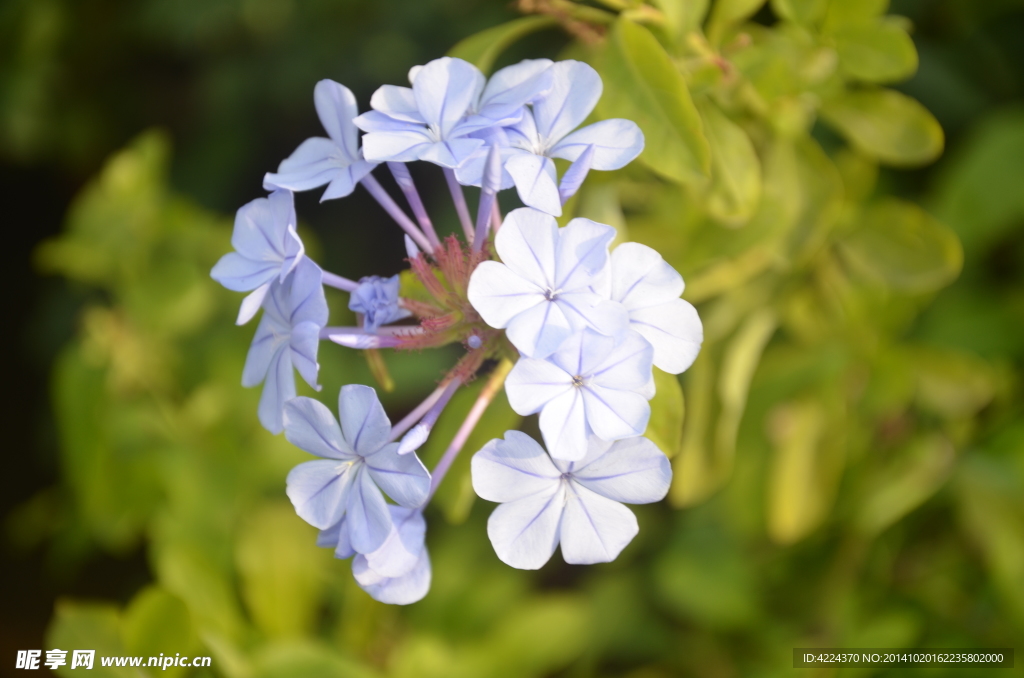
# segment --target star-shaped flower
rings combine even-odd
[[[362,385],[345,385],[339,395],[340,426],[326,406],[313,399],[301,397],[287,403],[285,413],[285,435],[290,442],[324,460],[306,462],[294,468],[287,477],[287,493],[300,517],[321,530],[336,528],[339,532],[339,554],[343,551],[341,541],[355,553],[370,554],[383,547],[395,524],[381,490],[401,506],[412,508],[423,504],[429,490],[430,475],[415,454],[397,455],[398,443],[388,443],[391,425],[373,389]]]
[[[240,208],[236,213],[232,241],[235,251],[224,255],[211,270],[211,277],[232,291],[251,292],[243,301],[237,320],[238,324],[245,324],[256,314],[273,281],[283,282],[304,256],[304,247],[296,232],[297,222],[292,192],[278,189],[267,198],[258,198]]]
[[[612,227],[581,218],[574,219],[561,230],[552,216],[528,208],[522,208],[509,213],[495,239],[495,247],[503,263],[487,261],[480,264],[471,276],[467,297],[485,322],[494,328],[505,328],[509,340],[525,355],[541,359],[551,354],[574,332],[590,326],[604,334],[619,335],[627,328],[628,318],[623,307],[602,297],[593,289],[606,287],[606,265],[608,261],[608,246],[616,233]]]
[[[564,560],[571,564],[589,564],[613,561],[639,531],[635,515],[622,503],[641,504],[659,501],[667,494],[672,475],[669,460],[651,441],[641,437],[610,443],[591,438],[585,457],[576,463],[551,458],[536,441],[519,431],[507,431],[504,439],[492,440],[472,458],[472,483],[477,494],[486,500],[502,503],[488,519],[488,535],[498,557],[510,566],[522,569],[538,569],[546,563],[560,543]]]
[[[314,101],[318,116],[329,138],[313,137],[303,142],[288,158],[281,162],[277,173],[267,173],[264,178],[265,189],[285,188],[295,191],[303,191],[329,184],[320,201],[344,197],[352,193],[357,183],[377,165],[364,159],[359,144],[358,130],[353,121],[358,114],[356,99],[350,90],[336,82],[326,79],[318,82],[314,89]]]
[[[411,312],[399,306],[399,294],[400,278],[397,274],[389,278],[385,278],[378,276],[368,276],[360,279],[358,288],[351,293],[348,309],[364,315],[364,329],[369,332],[374,332],[378,327],[410,316]]]
[[[703,339],[702,323],[693,305],[679,297],[685,288],[682,276],[653,249],[642,244],[629,242],[620,245],[611,253],[610,296],[611,300],[621,303],[629,313],[630,328],[641,334],[653,346],[653,364],[668,373],[679,374],[691,365],[699,352]]]
[[[649,399],[654,396],[652,374],[652,348],[644,338],[635,332],[629,332],[621,341],[599,334],[588,328],[574,335],[546,360],[521,358],[509,374],[505,386],[510,405],[518,413],[524,416],[540,412],[539,425],[547,447],[555,459],[581,460],[587,452],[588,439],[593,435],[607,442],[644,434],[650,415]]]
[[[319,267],[308,258],[302,258],[291,275],[282,282],[274,280],[262,304],[264,313],[258,326],[244,365],[242,381],[243,386],[251,387],[264,383],[258,411],[260,421],[265,428],[274,433],[281,432],[283,425],[282,417],[285,403],[296,396],[294,367],[307,383],[317,389],[319,332],[327,323],[328,309],[321,281],[322,273]]]

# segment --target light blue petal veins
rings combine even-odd
[[[594,154],[590,164],[590,169],[601,170],[616,170],[622,168],[637,157],[644,148],[644,137],[638,126],[632,121],[621,119],[609,119],[592,124],[568,135],[552,147],[548,153],[552,157],[576,161],[590,145],[594,147]]]
[[[703,339],[703,330],[701,321],[696,310],[690,303],[680,299],[674,299],[666,303],[637,310],[630,312],[630,327],[644,337],[653,346],[653,364],[664,371],[673,374],[679,374],[690,367],[698,355]]]
[[[367,160],[374,162],[390,161],[403,162],[409,162],[419,160],[429,147],[435,143],[421,126],[413,126],[408,123],[396,123],[396,125],[404,125],[406,129],[398,129],[387,131],[371,131],[366,133],[363,138],[363,151]]]
[[[351,545],[350,533],[348,525],[344,516],[340,521],[331,527],[319,532],[317,540],[317,546],[324,548],[333,548],[335,558],[342,559],[346,559],[352,557],[355,553]]]
[[[417,602],[423,598],[429,590],[431,582],[431,567],[428,550],[424,547],[414,568],[408,573],[400,577],[393,578],[383,577],[368,567],[365,556],[357,555],[353,562],[353,574],[357,582],[374,599],[387,604],[405,605]]]
[[[639,531],[635,515],[622,504],[602,496],[576,484],[570,483],[565,507],[560,526],[560,540],[563,559],[570,564],[593,564],[613,561]]]
[[[515,274],[536,285],[543,290],[552,287],[554,283],[557,242],[559,237],[559,229],[555,218],[541,211],[528,208],[519,208],[509,213],[505,218],[502,226],[495,238],[495,248],[502,260]]]
[[[290,156],[280,163],[277,173],[267,173],[264,177],[264,189],[283,188],[295,191],[305,191],[328,183],[344,168],[349,165],[348,159],[344,156],[344,152],[333,140],[321,137],[314,137],[304,141]]]
[[[646,398],[638,393],[607,388],[592,384],[582,389],[582,399],[585,406],[586,419],[592,432],[603,440],[613,440],[642,435],[646,429],[650,416],[650,406]],[[574,458],[583,458],[582,454]]]
[[[591,433],[583,396],[581,389],[571,387],[569,391],[551,400],[544,406],[539,418],[539,425],[547,448],[554,459],[573,461],[582,459],[587,451],[587,440]]]
[[[272,355],[264,383],[258,408],[258,416],[261,423],[267,430],[275,434],[280,433],[283,429],[283,408],[285,403],[296,396],[293,366],[291,362],[291,353],[286,344],[282,344]]]
[[[411,508],[419,507],[426,500],[430,486],[430,474],[415,454],[398,454],[399,443],[391,443],[384,446],[378,451],[365,457],[369,474],[380,489],[399,505]]]
[[[471,474],[474,491],[485,500],[504,503],[517,500],[536,493],[549,491],[560,482],[561,474],[542,447],[528,435],[517,431],[507,431],[504,440],[496,439],[489,441],[471,460]]]
[[[344,437],[352,449],[361,456],[365,457],[373,454],[379,450],[387,443],[391,428],[390,422],[373,388],[364,385],[350,384],[342,387],[339,394],[339,410],[340,422]]]
[[[644,388],[651,380],[652,370],[653,348],[647,340],[636,332],[629,332],[622,341],[615,344],[613,349],[597,364],[584,372],[588,375],[588,383],[608,388],[622,390],[635,390]]]
[[[319,367],[317,360],[318,347],[320,342],[319,335],[321,326],[309,321],[297,324],[293,329],[290,338],[291,360],[294,367],[308,384],[316,390],[320,390],[317,380]]]
[[[222,257],[211,271],[211,277],[229,290],[240,292],[253,290],[258,288],[277,277],[281,269],[281,262],[270,260],[257,260],[249,259],[235,252],[230,252]]]
[[[558,303],[542,300],[538,304],[518,314],[510,321],[506,330],[506,336],[521,353],[529,357],[543,358],[552,354],[572,333],[573,325],[566,317]]]
[[[418,159],[453,169],[458,166],[484,145],[484,141],[480,139],[468,138],[456,138],[454,139],[447,139],[422,147],[419,153]]]
[[[481,136],[485,143],[466,159],[455,169],[456,177],[460,184],[467,186],[480,186],[482,182],[489,146],[498,145],[501,150],[502,169],[502,179],[500,190],[504,190],[515,186],[512,178],[504,168],[505,161],[513,155],[525,153],[524,151],[508,147],[507,140],[496,140],[494,135]]]
[[[415,96],[411,88],[389,85],[383,85],[376,90],[371,98],[370,104],[373,109],[382,113],[395,120],[413,123],[421,125],[425,124],[425,120],[417,108]]]
[[[304,397],[298,397],[287,402],[284,409],[285,438],[298,448],[315,455],[326,458],[351,461],[357,458],[355,453],[344,439],[341,429],[333,415],[327,407],[315,399]]]
[[[558,295],[555,301],[575,331],[588,327],[603,335],[619,338],[624,336],[629,327],[629,314],[621,304],[604,299],[590,291],[562,293]]]
[[[412,88],[419,112],[428,124],[437,126],[440,138],[447,139],[451,130],[466,114],[471,105],[475,103],[484,86],[484,77],[476,67],[462,59],[443,57],[427,63],[417,74]]]
[[[269,296],[276,298],[275,306],[292,327],[304,322],[311,322],[321,327],[326,325],[329,313],[322,284],[322,270],[309,259],[304,257],[295,268],[293,274],[280,286],[275,284]]]
[[[492,261],[486,261],[478,265],[471,276],[468,288],[468,299],[484,321],[492,327],[502,329],[517,315],[540,303],[546,303],[542,288],[518,275],[504,264]]]
[[[426,524],[421,511],[397,506],[388,505],[392,520],[392,529],[382,546],[374,552],[365,554],[366,565],[377,574],[386,578],[400,577],[412,571],[424,549],[424,543]]]
[[[268,315],[264,315],[258,325],[247,355],[245,364],[243,368],[242,385],[246,387],[253,387],[259,384],[265,379],[273,359],[288,343],[287,329]]]
[[[559,185],[559,191],[560,199],[563,204],[576,194],[584,181],[591,168],[595,152],[594,146],[590,145],[574,160],[572,164],[564,174]]]
[[[480,98],[479,114],[496,120],[506,117],[526,104],[536,100],[550,91],[552,84],[551,61],[546,59],[524,60],[519,63],[499,70],[490,77]]]
[[[585,329],[572,335],[550,358],[551,362],[570,375],[586,379],[599,366],[605,361],[615,348],[616,342],[613,338],[598,333],[589,329]]]
[[[507,377],[505,387],[510,406],[519,414],[525,416],[538,412],[551,400],[569,392],[573,389],[572,376],[549,361],[529,358],[520,358]]]
[[[329,136],[345,154],[347,164],[352,162],[358,157],[358,132],[352,120],[358,115],[357,103],[353,93],[346,87],[328,79],[318,81],[314,89],[314,103],[319,118]]]
[[[363,465],[359,463],[359,468],[354,471],[355,475],[346,503],[346,514],[350,527],[352,547],[356,552],[364,554],[370,553],[380,548],[387,538],[392,528],[392,522],[388,507],[381,492]]]
[[[518,122],[503,129],[510,146],[520,149],[527,153],[538,155],[544,155],[543,139],[542,141],[537,130],[535,117],[530,109],[524,109],[523,115]]]
[[[595,439],[591,439],[591,450],[597,449],[598,453],[594,458],[590,454],[572,470],[573,481],[596,493],[614,501],[635,504],[655,503],[666,497],[672,478],[671,465],[667,457],[649,440],[643,437],[634,437],[616,442],[609,446],[595,445]]]
[[[628,242],[620,245],[612,252],[610,265],[611,299],[623,304],[628,311],[659,305],[680,297],[684,289],[683,277],[653,249],[639,243]]]
[[[555,282],[559,290],[573,290],[590,286],[594,281],[595,277],[604,275],[609,259],[608,247],[616,233],[613,227],[583,218],[574,218],[565,228],[561,229],[556,256],[556,275]]]
[[[423,123],[397,119],[379,111],[371,110],[355,118],[354,122],[357,127],[365,132],[378,132],[419,131],[425,135],[428,135]],[[364,136],[364,156],[371,160],[370,156],[365,156],[365,148],[366,140]]]
[[[348,196],[354,191],[357,184],[376,167],[378,163],[373,163],[363,160],[359,160],[341,170],[335,175],[321,197],[320,201],[340,198]]]
[[[529,154],[514,155],[505,162],[505,169],[515,183],[520,199],[528,206],[554,216],[561,216],[561,203],[558,191],[556,171],[553,161],[547,157]]]
[[[325,530],[335,525],[342,517],[352,489],[353,475],[351,463],[331,460],[317,460],[300,464],[291,470],[287,477],[286,493],[301,518],[318,529]]]
[[[547,142],[546,147],[549,148],[581,124],[594,108],[602,93],[603,85],[600,77],[592,67],[579,61],[566,60],[554,63],[551,68],[552,86],[548,94],[535,103],[533,108],[539,136]]]
[[[240,326],[249,322],[256,314],[262,306],[264,300],[272,284],[268,282],[258,287],[252,292],[244,298],[240,306],[238,315],[235,324]]]
[[[223,258],[210,274],[227,287],[236,291],[248,291],[256,288],[272,279],[276,275],[282,279],[289,274],[304,253],[303,245],[294,231],[296,222],[292,193],[286,190],[277,190],[268,197],[255,200],[243,206],[236,214],[232,244],[238,256]],[[253,264],[246,266],[240,259],[247,260]]]
[[[548,491],[536,493],[515,501],[500,504],[488,519],[488,536],[499,559],[511,566],[520,569],[540,569],[550,558],[558,544],[559,530],[565,497],[564,483],[557,483]]]

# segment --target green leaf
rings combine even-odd
[[[342,656],[335,650],[307,640],[272,643],[261,647],[255,655],[253,665],[253,678],[294,678],[300,676],[304,678],[372,678],[379,675],[377,672]]]
[[[764,4],[766,0],[716,0],[713,6],[707,29],[708,38],[712,44],[719,44],[725,32],[728,28],[745,20],[756,13]]]
[[[620,19],[613,25],[606,48],[599,58],[599,68],[606,88],[598,106],[603,118],[625,118],[636,122],[645,135],[645,147],[639,158],[659,174],[679,182],[694,182],[710,173],[710,150],[702,129],[701,121],[682,76],[656,38],[645,28],[627,20]]]
[[[828,0],[771,0],[771,7],[777,15],[789,21],[801,24],[810,24],[816,22],[823,16],[828,4]]]
[[[255,509],[241,528],[236,545],[236,559],[243,598],[257,626],[269,637],[302,636],[312,629],[318,611],[320,596],[326,577],[325,569],[331,552],[316,547],[316,530],[301,521],[287,502],[278,502]]]
[[[742,226],[754,215],[761,198],[761,164],[751,141],[745,131],[732,121],[710,101],[699,102],[699,109],[705,123],[704,128],[711,151],[712,180],[707,202],[707,208],[714,218],[730,226]]]
[[[108,604],[86,603],[67,600],[58,600],[55,607],[55,614],[46,633],[47,648],[67,650],[66,664],[56,670],[59,675],[71,677],[82,674],[82,667],[71,669],[73,650],[95,650],[93,668],[86,675],[102,678],[112,678],[138,675],[133,669],[125,668],[102,667],[100,656],[118,656],[124,654],[120,636],[120,613],[116,607]]]
[[[462,40],[449,50],[448,56],[459,58],[474,64],[486,74],[490,72],[497,57],[512,44],[529,34],[539,30],[557,25],[557,21],[553,17],[543,16],[530,16],[513,20],[485,30]]]
[[[871,24],[850,26],[839,31],[834,35],[841,68],[850,76],[859,80],[875,83],[894,82],[908,78],[917,70],[918,56],[913,41],[899,22],[892,20],[884,20]]]
[[[684,401],[683,392],[677,376],[664,372],[657,368],[653,369],[656,394],[650,403],[651,415],[647,429],[644,435],[657,445],[669,458],[674,457],[681,447],[684,412]]]
[[[172,657],[176,652],[184,655],[195,654],[201,646],[192,625],[190,613],[182,600],[158,586],[148,586],[137,593],[124,611],[121,622],[121,634],[126,654],[138,656],[157,656],[161,654]],[[186,673],[188,669],[170,666],[166,670],[168,677]]]
[[[823,118],[866,155],[877,158],[883,163],[899,167],[910,167],[924,165],[936,159],[943,151],[944,139],[942,128],[932,114],[914,99],[893,90],[878,89],[847,92],[824,102],[821,111]]]
[[[953,231],[933,218],[916,205],[895,199],[888,199],[875,204],[863,214],[858,228],[839,241],[839,250],[850,267],[868,279],[905,292],[930,292],[945,286],[957,277],[962,266],[963,253],[958,239]]]
[[[669,34],[677,40],[694,31],[699,30],[708,12],[710,0],[654,0],[654,4],[664,13]]]
[[[852,25],[868,23],[884,14],[888,8],[889,0],[831,0],[828,4],[825,21],[825,27],[830,30],[835,30]]]

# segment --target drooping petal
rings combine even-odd
[[[555,62],[551,67],[552,87],[548,94],[534,104],[533,109],[538,131],[542,139],[546,140],[548,149],[581,124],[594,108],[601,96],[603,85],[600,77],[593,68],[582,62],[569,60]]]
[[[513,272],[543,289],[554,285],[555,279],[556,246],[559,236],[559,230],[556,220],[546,213],[527,208],[519,208],[509,213],[505,218],[501,228],[495,238],[495,248],[502,260]]]
[[[571,482],[567,493],[567,499],[560,527],[560,537],[562,556],[568,564],[592,564],[613,561],[639,531],[635,515],[627,507]]]
[[[411,88],[389,85],[383,85],[376,90],[372,96],[370,103],[372,108],[396,120],[421,124],[425,124],[425,120],[417,108],[415,96]]]
[[[274,308],[275,312],[293,328],[303,322],[311,322],[321,327],[326,325],[329,313],[322,284],[323,272],[310,258],[303,257],[296,266],[293,274],[280,285],[274,285],[270,291],[265,308]]]
[[[211,271],[211,277],[228,289],[237,292],[248,291],[256,289],[277,277],[280,271],[281,265],[279,261],[259,260],[254,260],[244,257],[236,252],[230,252],[222,257]]]
[[[245,324],[254,317],[261,307],[264,300],[271,287],[271,283],[269,282],[258,287],[252,292],[244,298],[240,306],[239,312],[235,323],[240,326]]]
[[[684,289],[684,283],[681,275],[661,257],[657,251],[641,243],[628,242],[617,246],[611,255],[611,300],[621,302],[629,311],[659,305],[680,297]]]
[[[357,462],[358,467],[352,482],[352,487],[347,497],[346,512],[350,528],[352,547],[358,553],[367,554],[379,549],[384,543],[392,529],[392,520],[384,498],[365,466]]]
[[[518,431],[506,431],[504,440],[496,439],[490,441],[474,455],[471,464],[472,485],[477,495],[486,500],[496,502],[509,502],[540,492],[546,492],[560,481],[561,472],[555,467],[547,453],[532,437]]]
[[[666,497],[672,478],[672,471],[670,461],[653,442],[643,437],[634,437],[615,442],[594,458],[586,458],[572,471],[573,481],[596,493],[614,501],[635,504],[655,503]],[[596,442],[592,439],[591,446]]]
[[[561,230],[556,255],[556,288],[563,290],[573,290],[590,286],[593,282],[593,278],[603,273],[609,259],[608,247],[616,235],[613,227],[583,218],[574,218]]]
[[[340,198],[348,196],[354,191],[357,184],[376,167],[378,163],[373,163],[363,160],[358,160],[337,172],[332,179],[322,195],[320,201]]]
[[[500,504],[488,519],[488,536],[499,559],[511,566],[521,569],[539,569],[549,560],[557,545],[565,492],[563,484],[559,483],[548,491],[536,493],[515,501]]]
[[[515,316],[508,324],[506,335],[515,347],[525,356],[543,358],[553,354],[572,333],[573,325],[563,312],[560,304],[542,299],[537,304]]]
[[[310,386],[319,391],[318,376],[319,365],[317,361],[317,355],[320,342],[319,333],[322,326],[310,321],[304,321],[295,326],[292,330],[290,340],[291,361],[293,366]]]
[[[557,183],[556,169],[552,160],[543,156],[528,154],[521,154],[510,157],[505,163],[505,170],[513,179],[520,199],[528,206],[554,216],[560,216],[562,212]]]
[[[424,548],[426,524],[421,511],[397,506],[389,505],[392,521],[392,529],[382,546],[372,553],[365,554],[367,565],[377,574],[387,578],[399,577],[408,573],[415,567]]]
[[[591,432],[583,396],[581,389],[573,388],[550,401],[543,409],[539,418],[539,425],[547,448],[553,458],[563,460],[579,460],[585,456],[587,449],[587,440]]]
[[[653,347],[653,364],[667,373],[678,374],[689,368],[698,355],[703,339],[703,330],[701,321],[695,308],[687,301],[680,299],[675,299],[664,304],[636,310],[630,313],[630,327],[643,336]]]
[[[330,137],[344,153],[348,165],[358,158],[358,131],[353,122],[358,113],[357,103],[354,95],[349,89],[332,80],[325,79],[318,82],[314,89],[314,104],[321,122]]]
[[[342,559],[346,559],[352,557],[355,553],[351,546],[350,532],[345,518],[343,516],[341,520],[331,527],[320,531],[317,538],[317,546],[323,548],[333,548],[335,558]]]
[[[559,186],[560,201],[564,204],[576,194],[582,185],[592,166],[595,151],[593,145],[587,147],[573,162],[569,169],[564,173]]]
[[[538,412],[550,401],[572,389],[572,377],[550,361],[527,358],[521,358],[512,369],[506,379],[505,387],[510,406],[519,414],[525,416]]]
[[[471,276],[468,288],[468,299],[484,321],[493,328],[505,328],[514,317],[539,303],[544,302],[543,290],[533,283],[516,274],[505,264],[492,261],[485,261],[478,265]]]
[[[574,161],[589,147],[593,147],[594,153],[590,165],[590,169],[603,170],[616,170],[622,168],[637,157],[644,148],[644,136],[635,122],[622,119],[608,119],[589,125],[570,134],[553,146],[549,152],[549,156]]]
[[[365,458],[368,470],[375,483],[393,500],[401,506],[413,508],[419,506],[426,500],[430,485],[430,474],[415,454],[398,454],[399,443],[389,443]]]
[[[287,477],[287,486],[286,493],[299,516],[314,527],[325,530],[336,524],[341,518],[345,510],[353,479],[351,463],[331,460],[317,460],[303,463],[293,468]]]
[[[447,57],[443,57],[427,63],[417,74],[412,86],[418,110],[428,124],[437,125],[442,139],[447,138],[450,131],[464,116],[469,108],[477,99],[484,86],[485,78],[476,67],[462,59]]]
[[[352,461],[357,456],[343,437],[341,429],[336,419],[327,407],[315,399],[304,397],[298,397],[286,403],[284,410],[285,437],[292,444],[309,453],[326,458]]]
[[[605,388],[595,384],[591,384],[583,389],[582,397],[585,407],[586,419],[595,435],[605,440],[613,440],[642,435],[646,429],[651,412],[649,403],[643,395],[635,392]]]
[[[321,137],[314,137],[304,141],[290,156],[280,163],[277,173],[267,173],[264,177],[263,184],[265,189],[283,188],[295,191],[304,191],[329,183],[344,168],[350,164],[343,151],[333,140]]]
[[[259,384],[265,379],[274,356],[287,345],[287,330],[268,315],[264,315],[258,325],[243,368],[242,383],[244,387],[250,388]]]
[[[286,344],[282,344],[272,356],[265,378],[258,408],[258,417],[262,425],[270,432],[276,434],[283,430],[283,408],[285,403],[296,396],[296,392],[293,367],[291,360],[291,353]]]
[[[339,394],[339,414],[341,427],[346,441],[357,454],[364,457],[374,454],[387,443],[391,428],[390,422],[373,388],[357,384],[349,384],[342,387]]]
[[[357,582],[374,599],[387,604],[405,605],[414,603],[422,599],[429,590],[431,581],[431,566],[428,551],[424,547],[414,568],[406,574],[395,578],[383,577],[370,568],[364,555],[357,555],[353,562],[353,574]]]
[[[635,390],[640,389],[650,382],[652,373],[653,348],[645,338],[634,332],[630,332],[618,343],[596,364],[589,366],[585,373],[589,376],[589,382],[606,388],[621,390]]]

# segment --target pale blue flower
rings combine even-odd
[[[585,327],[591,327],[605,334],[618,336],[628,328],[628,317],[624,308],[594,290],[607,288],[608,247],[616,232],[612,227],[581,218],[573,219],[565,228],[559,228],[553,216],[532,209],[522,208],[509,213],[495,239],[495,246],[502,263],[488,260],[480,264],[471,276],[467,297],[488,326],[505,329],[509,339],[526,357],[543,358],[553,353],[571,334]]]
[[[353,574],[358,584],[375,599],[383,603],[404,605],[416,602],[424,597],[429,589],[432,575],[429,555],[424,542],[426,525],[421,510],[389,505],[393,527],[383,545],[372,553],[356,555],[352,563]]]
[[[579,460],[586,454],[588,438],[594,435],[603,440],[610,441],[643,435],[650,416],[649,398],[653,397],[652,362],[653,349],[643,337],[630,330],[621,341],[597,333],[588,328],[567,339],[560,348],[546,360],[521,358],[512,369],[505,383],[509,403],[513,410],[524,416],[540,412],[539,425],[547,447],[553,457],[565,460]]]
[[[308,258],[302,258],[291,275],[282,282],[274,280],[262,304],[264,313],[258,326],[244,366],[242,384],[248,388],[264,383],[258,411],[260,421],[265,428],[274,433],[281,432],[283,425],[282,416],[285,403],[296,396],[294,367],[309,385],[317,389],[319,332],[327,324],[328,310],[321,281],[322,277],[320,268]]]
[[[398,443],[388,442],[391,425],[373,389],[363,385],[345,385],[339,393],[340,425],[326,406],[310,398],[296,398],[285,405],[285,437],[295,445],[324,459],[301,464],[288,473],[287,493],[300,517],[321,530],[338,529],[346,546],[356,553],[369,554],[382,547],[393,529],[393,521],[381,490],[402,507],[419,507],[425,500],[429,491],[430,475],[415,454],[397,455]]]
[[[359,286],[351,294],[349,302],[349,309],[353,311],[364,315],[364,327],[367,332],[374,332],[378,327],[410,316],[411,312],[399,306],[399,294],[400,278],[397,274],[389,278],[374,276],[363,277],[359,281]]]
[[[281,162],[277,173],[267,173],[264,178],[264,188],[271,191],[275,188],[285,188],[295,191],[305,191],[327,184],[327,188],[320,201],[344,197],[352,193],[359,181],[377,165],[364,159],[359,144],[358,130],[353,121],[358,114],[356,99],[349,89],[334,81],[325,79],[318,82],[314,90],[314,101],[318,116],[330,138],[314,137],[306,140],[286,159]]]
[[[251,293],[243,301],[237,322],[243,325],[256,314],[273,281],[283,282],[304,256],[304,247],[296,232],[297,221],[294,206],[293,194],[287,190],[278,190],[266,198],[258,198],[240,208],[236,213],[232,241],[235,251],[224,255],[211,270],[211,277],[230,290]]]
[[[488,519],[488,535],[498,557],[508,565],[522,569],[538,569],[548,561],[559,543],[565,563],[589,564],[613,561],[639,531],[635,515],[623,503],[640,504],[657,502],[665,497],[673,475],[668,459],[651,441],[639,436],[611,444],[591,437],[584,457],[575,463],[550,457],[536,441],[519,431],[507,431],[504,438],[490,441],[472,459],[472,481],[475,492],[483,499],[501,503]]]
[[[653,249],[642,244],[629,242],[619,245],[611,254],[609,299],[623,304],[629,315],[630,328],[641,334],[653,347],[653,364],[668,373],[679,374],[691,365],[699,352],[703,339],[702,323],[695,308],[688,302],[679,298],[685,288],[682,276]]]

